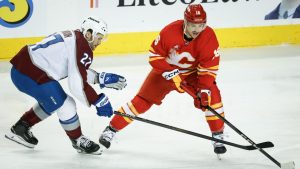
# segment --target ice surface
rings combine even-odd
[[[228,150],[220,162],[213,152],[211,142],[203,139],[136,121],[117,134],[117,138],[113,142],[110,150],[104,152],[101,156],[85,155],[78,154],[72,147],[70,142],[60,125],[55,114],[32,128],[34,135],[39,139],[39,143],[34,150],[23,147],[4,138],[4,135],[23,113],[33,105],[34,100],[18,91],[13,85],[9,76],[9,63],[0,61],[0,106],[2,110],[0,114],[0,169],[7,169],[133,169],[265,169],[274,169],[279,168],[259,151],[247,151],[227,146]],[[217,80],[222,94],[226,118],[249,137],[256,142],[272,141],[276,146],[271,149],[265,149],[269,154],[281,163],[295,160],[296,166],[300,163],[300,58],[300,46],[292,46],[285,45],[279,46],[252,48],[224,49],[221,54],[221,65]],[[116,91],[109,89],[101,90],[108,95],[115,110],[135,96],[149,69],[147,54],[133,54],[126,56],[97,57],[94,61],[92,67],[98,71],[116,72],[127,77],[128,85],[124,91]],[[193,108],[193,100],[186,94],[180,94],[173,92],[168,95],[161,106],[154,106],[141,117],[204,134],[210,135],[203,113]],[[97,116],[94,108],[86,108],[77,101],[77,108],[84,134],[96,142],[102,130],[109,124],[109,119]],[[250,144],[228,127],[225,128],[228,136],[226,140],[245,145]],[[63,80],[62,84],[68,93],[67,83]],[[95,86],[99,92],[99,87]]]

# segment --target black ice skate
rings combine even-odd
[[[34,136],[33,135],[31,131],[30,132],[30,127],[28,123],[20,119],[16,124],[12,126],[10,132],[6,134],[5,135],[6,138],[16,142],[29,148],[34,148],[38,143],[38,141],[36,137]]]
[[[213,141],[214,152],[217,154],[219,159],[220,159],[220,156],[218,155],[226,153],[227,150],[223,143],[221,143]],[[217,133],[213,133],[212,136],[217,139],[223,140],[224,138],[223,132],[219,132]]]
[[[101,151],[100,146],[86,137],[82,135],[83,136],[81,136],[77,139],[71,140],[72,142],[72,146],[76,149],[78,153],[90,154],[99,155],[102,153],[102,149]]]
[[[107,126],[101,135],[99,139],[99,143],[108,149],[110,147],[111,143],[112,140],[116,133],[116,129],[115,131],[112,127],[108,126]]]

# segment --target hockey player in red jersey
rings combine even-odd
[[[87,17],[81,25],[81,30],[69,30],[55,33],[47,37],[40,42],[33,45],[24,46],[10,61],[13,66],[11,70],[11,79],[18,90],[32,97],[37,101],[35,105],[22,115],[18,122],[11,127],[11,131],[4,136],[11,140],[30,148],[33,148],[39,142],[30,130],[31,127],[44,120],[56,112],[59,118],[59,121],[72,143],[72,145],[79,153],[96,154],[101,154],[100,146],[82,134],[81,127],[77,113],[75,100],[64,91],[58,81],[67,78],[70,91],[77,99],[88,106],[94,105],[97,111],[97,115],[102,116],[110,117],[113,113],[112,107],[108,98],[104,93],[97,94],[90,84],[99,84],[101,88],[105,87],[120,90],[126,86],[126,81],[124,77],[116,74],[103,72],[99,73],[89,68],[93,60],[93,52],[107,36],[107,24],[102,20],[95,17]]]
[[[204,112],[213,137],[223,139],[224,122],[204,108],[209,105],[221,115],[224,116],[223,107],[219,90],[215,81],[219,66],[220,55],[218,51],[219,45],[215,34],[212,28],[206,25],[206,13],[200,4],[189,4],[184,13],[184,20],[179,20],[171,23],[161,30],[160,34],[152,43],[150,53],[149,62],[152,68],[136,96],[117,111],[137,116],[147,111],[153,104],[160,105],[165,97],[168,93],[175,90],[181,93],[186,92],[182,89],[181,84],[186,84],[198,97],[193,99],[195,107],[203,110]],[[133,121],[129,118],[115,115],[110,122],[110,125],[105,129],[100,137],[99,142],[107,148],[110,147],[111,141],[115,134]],[[226,153],[226,147],[221,143],[213,142],[214,152],[218,154]]]

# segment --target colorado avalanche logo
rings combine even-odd
[[[0,25],[4,26],[5,27],[11,28],[20,26],[26,23],[30,18],[32,14],[33,10],[33,5],[32,0],[3,0],[1,1],[0,2]]]

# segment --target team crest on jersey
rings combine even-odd
[[[175,65],[182,68],[188,68],[192,66],[192,62],[196,61],[195,60],[195,58],[188,52],[184,52],[180,53],[177,51],[179,48],[178,44],[177,46],[176,44],[171,50],[170,48],[169,55],[166,59],[166,61],[170,64]]]

